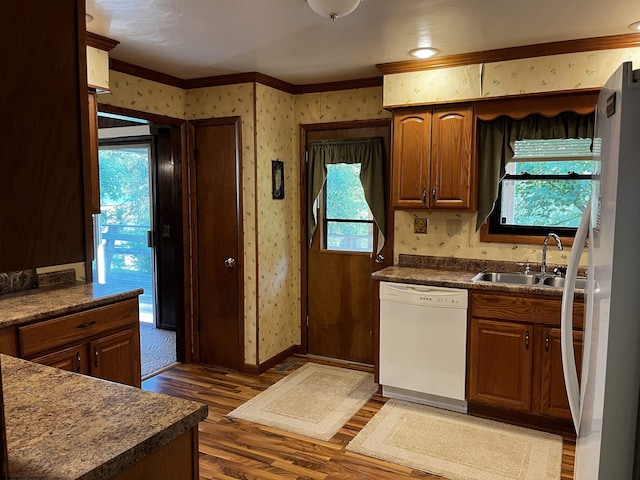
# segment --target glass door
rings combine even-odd
[[[140,321],[155,326],[155,301],[154,258],[151,239],[152,225],[152,211],[150,173],[152,146],[150,140],[146,142],[115,144],[101,146],[99,150],[100,200],[101,213],[94,216],[95,259],[93,263],[93,271],[94,281],[101,284],[116,285],[127,289],[144,288],[144,294],[140,296]]]

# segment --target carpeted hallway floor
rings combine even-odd
[[[176,362],[176,344],[175,331],[164,330],[155,328],[151,323],[140,322],[141,363],[142,377],[143,380],[153,374]]]

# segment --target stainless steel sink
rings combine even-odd
[[[481,272],[472,278],[472,282],[483,281],[494,283],[532,285],[537,284],[540,279],[540,275],[508,272]]]
[[[548,277],[544,278],[542,283],[549,286],[563,288],[565,283],[565,277]],[[586,286],[587,279],[583,277],[577,277],[575,284],[575,288],[585,290]]]
[[[547,276],[540,274],[531,274],[508,272],[481,272],[472,278],[472,282],[486,282],[502,284],[511,284],[537,286],[545,287],[546,286],[558,288],[563,288],[565,281],[565,277],[555,276]],[[575,284],[575,288],[585,290],[587,279],[583,277],[578,277]]]

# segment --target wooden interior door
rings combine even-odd
[[[387,231],[385,248],[381,253],[385,257],[380,264],[375,262],[375,254],[369,253],[325,250],[321,246],[322,216],[318,220],[319,225],[315,232],[311,248],[307,252],[307,353],[369,364],[374,364],[375,347],[374,336],[374,286],[370,276],[374,271],[389,265],[392,240],[389,232],[392,221],[387,208]],[[307,131],[307,145],[311,140],[382,136],[384,140],[387,178],[385,183],[386,205],[389,205],[388,173],[390,168],[389,161],[390,129],[387,125],[376,127],[344,128],[324,129],[320,131]],[[376,244],[376,229],[374,226],[374,247]]]
[[[194,269],[196,273],[194,280],[195,312],[198,335],[196,358],[202,363],[235,369],[239,369],[242,349],[242,295],[240,282],[242,278],[240,236],[239,228],[241,211],[239,177],[240,125],[238,117],[193,122],[194,168],[191,172],[195,193],[194,224]]]

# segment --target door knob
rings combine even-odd
[[[236,261],[234,258],[230,257],[224,261],[225,266],[230,268],[235,266],[236,265]]]

